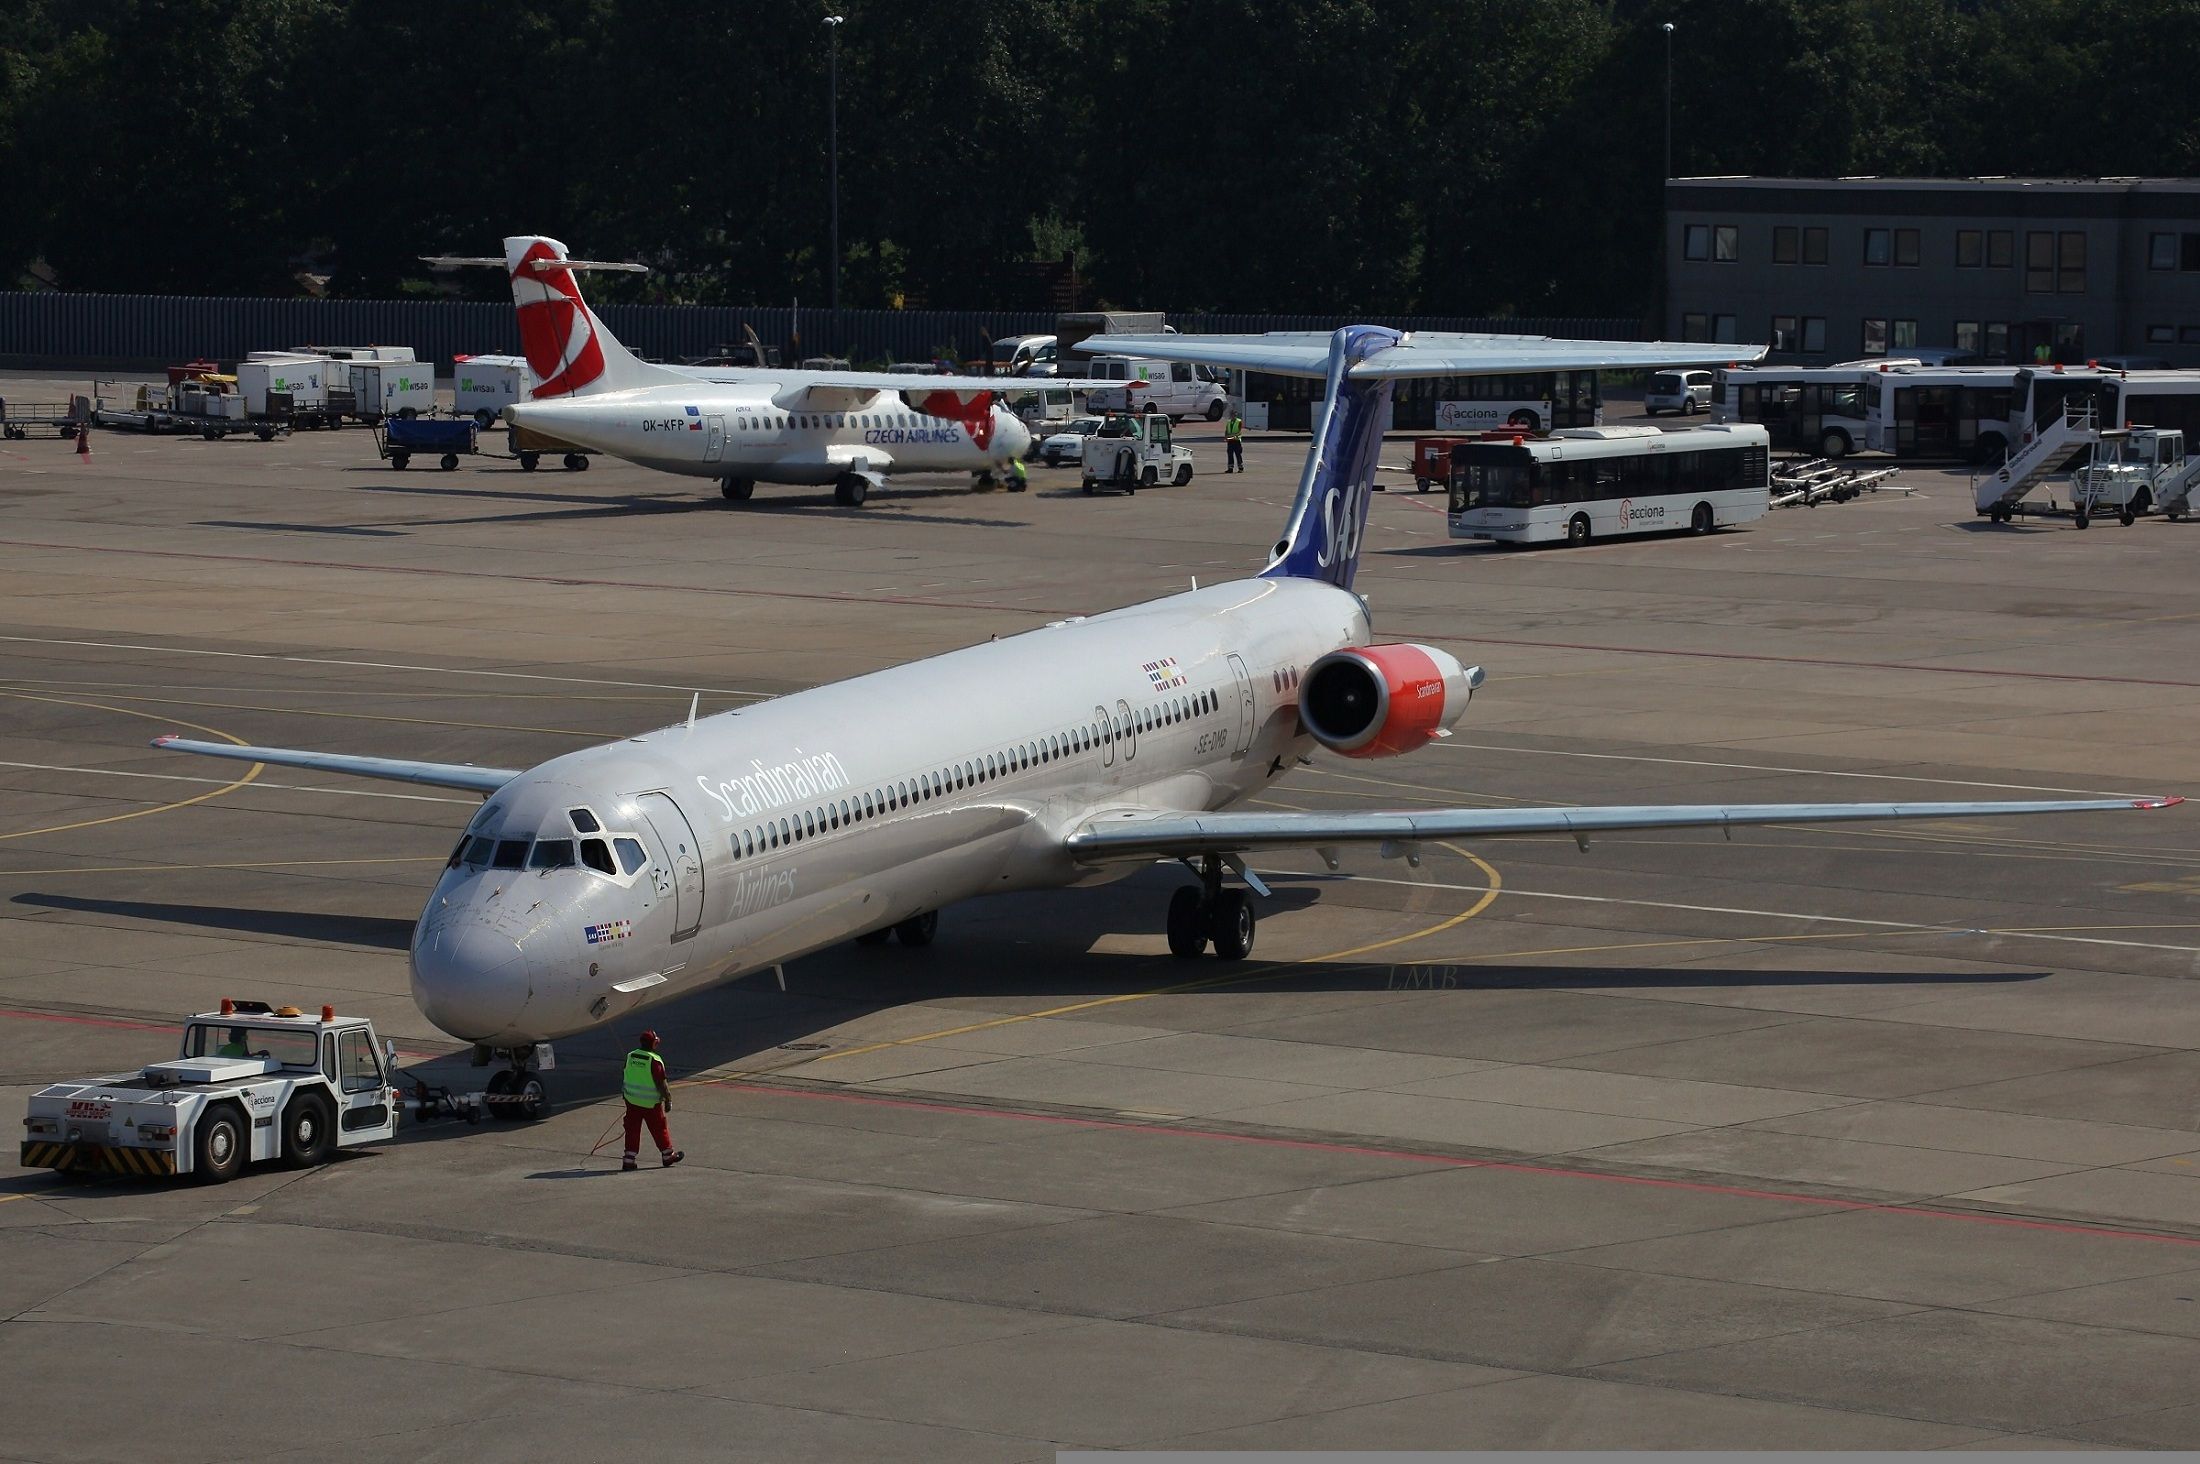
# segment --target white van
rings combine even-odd
[[[1194,416],[1218,422],[1226,411],[1227,393],[1218,371],[1181,362],[1171,363],[1113,355],[1098,355],[1084,375],[1093,379],[1124,382],[1128,388],[1096,388],[1089,393],[1088,406],[1093,411],[1130,410],[1142,413],[1162,412],[1175,421]]]
[[[1050,334],[1036,334],[1003,338],[994,342],[992,348],[993,374],[1014,376],[1043,377],[1057,375],[1057,337]]]

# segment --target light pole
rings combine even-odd
[[[839,15],[827,15],[823,20],[830,37],[829,66],[829,104],[828,117],[829,139],[829,308],[837,312],[839,267],[837,160],[837,35],[846,17]]]
[[[1673,176],[1672,153],[1672,73],[1674,24],[1667,22],[1662,25],[1665,41],[1664,128],[1664,177],[1669,181]]]

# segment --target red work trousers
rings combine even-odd
[[[625,1141],[623,1159],[631,1162],[637,1157],[640,1133],[645,1123],[661,1154],[669,1154],[672,1148],[666,1111],[661,1103],[645,1108],[627,1102],[624,1117]]]

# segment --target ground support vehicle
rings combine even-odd
[[[415,418],[431,414],[434,409],[434,364],[412,361],[356,360],[332,363],[332,369],[347,385],[353,399],[352,414],[373,426],[388,418]]]
[[[325,1162],[338,1150],[391,1139],[398,1120],[394,1049],[379,1042],[370,1020],[340,1016],[324,1005],[316,1017],[293,1007],[224,999],[219,1010],[185,1018],[177,1057],[130,1072],[48,1085],[30,1097],[20,1158],[23,1167],[153,1177],[187,1175],[203,1183],[219,1183],[238,1176],[248,1163],[276,1161],[301,1169]]]
[[[39,402],[7,402],[0,399],[0,437],[9,440],[26,440],[34,429],[51,428],[62,438],[72,437],[80,424],[93,420],[93,408],[88,398],[77,396],[65,403]]]
[[[1087,394],[1088,407],[1096,411],[1109,410],[1167,414],[1175,421],[1197,416],[1209,421],[1220,421],[1227,411],[1228,395],[1220,370],[1183,363],[1164,363],[1128,357],[1103,355],[1095,357],[1085,371],[1090,378],[1122,382],[1121,387],[1096,387]]]
[[[1535,439],[1499,434],[1454,449],[1449,499],[1449,533],[1452,538],[1489,540],[1502,544],[1560,541],[1578,546],[1606,537],[1684,530],[1701,535],[1763,517],[1770,499],[1769,434],[1753,424],[1719,424],[1670,432],[1643,425],[1569,429]]]
[[[1165,482],[1181,486],[1193,480],[1194,468],[1191,450],[1174,444],[1171,421],[1166,413],[1156,412],[1141,416],[1113,415],[1105,419],[1093,435],[1084,439],[1082,455],[1082,489],[1089,495],[1106,486],[1133,493],[1140,487],[1153,487]]]
[[[272,437],[275,431],[290,427],[337,428],[345,416],[356,413],[356,400],[346,380],[340,386],[335,379],[342,367],[325,357],[273,352],[255,353],[237,366],[236,379],[245,404],[245,414],[256,429],[264,425],[263,440]]]
[[[453,365],[454,414],[472,416],[483,429],[491,428],[502,414],[504,406],[525,399],[530,388],[530,377],[524,357],[492,355],[461,356],[455,357]]]
[[[507,430],[509,455],[518,462],[523,471],[534,471],[543,456],[562,453],[562,466],[569,471],[586,471],[589,466],[590,452],[544,433],[515,425]]]
[[[235,433],[250,432],[266,441],[291,430],[287,422],[251,419],[231,377],[189,377],[167,387],[139,384],[114,405],[103,393],[89,413],[92,424],[111,429],[160,435],[196,433],[211,442]]]
[[[478,426],[471,417],[455,419],[388,417],[378,426],[376,434],[378,452],[397,470],[405,470],[413,454],[438,455],[441,470],[456,470],[461,454],[471,455],[478,450]]]
[[[2187,456],[2184,432],[2174,429],[2135,428],[2102,430],[2087,465],[2073,476],[2071,491],[2073,520],[2081,528],[2101,513],[2112,512],[2127,526],[2154,509],[2176,522],[2192,511],[2194,497],[2200,490],[2200,460]]]
[[[1909,487],[1895,481],[1900,471],[1899,467],[1863,468],[1844,468],[1824,458],[1794,459],[1773,465],[1769,507],[1814,506],[1823,502],[1847,502],[1867,492],[1891,491],[1909,495]]]
[[[1465,436],[1453,435],[1417,438],[1413,441],[1410,468],[1417,492],[1426,493],[1434,489],[1444,488],[1450,482],[1453,450],[1461,445],[1487,440],[1480,434]],[[1506,441],[1514,434],[1504,434]]]

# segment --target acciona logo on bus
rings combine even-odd
[[[1619,514],[1622,524],[1660,520],[1664,517],[1665,510],[1662,504],[1651,503],[1639,506],[1635,505],[1631,499],[1624,499],[1619,506]]]

